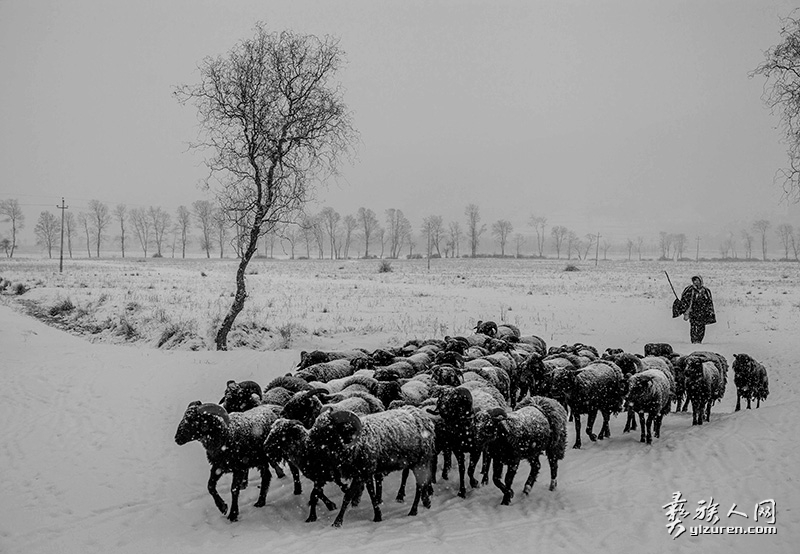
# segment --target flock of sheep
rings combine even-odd
[[[581,415],[587,415],[585,432],[591,441],[610,437],[609,416],[627,411],[626,432],[641,427],[641,442],[650,443],[659,436],[662,417],[674,408],[685,411],[691,401],[694,425],[710,419],[711,406],[723,397],[727,382],[728,362],[721,354],[702,351],[680,356],[664,343],[646,344],[643,356],[611,348],[602,353],[585,344],[547,348],[544,339],[522,334],[514,325],[480,321],[471,336],[407,342],[402,348],[303,353],[295,372],[274,379],[264,388],[252,381],[229,381],[220,403],[190,402],[174,436],[178,446],[197,439],[204,446],[211,468],[207,487],[218,509],[233,522],[239,517],[238,495],[247,486],[249,469],[256,468],[261,472],[261,485],[256,507],[264,506],[273,471],[283,478],[282,462],[286,462],[294,479],[294,494],[302,494],[301,473],[312,483],[307,522],[315,521],[318,500],[331,511],[337,507],[325,494],[324,485],[334,482],[344,494],[334,526],[341,526],[347,507],[358,503],[366,487],[376,521],[381,521],[382,478],[395,470],[404,472],[396,499],[403,502],[408,474],[413,472],[417,488],[409,515],[417,515],[419,502],[429,509],[439,458],[442,453],[442,478],[447,480],[453,454],[459,469],[459,497],[466,497],[465,473],[472,488],[491,481],[502,493],[502,504],[509,504],[514,494],[512,485],[522,459],[531,465],[522,493],[528,494],[538,477],[541,453],[546,454],[550,469],[550,491],[557,487],[558,461],[565,456],[568,420],[574,420],[576,440],[572,448],[581,448]],[[746,354],[736,354],[732,365],[737,393],[736,411],[742,398],[759,403],[769,395],[766,368]],[[216,489],[217,481],[225,473],[232,473],[230,510]],[[593,432],[598,411],[604,419],[598,435]],[[480,484],[474,473],[482,459]]]

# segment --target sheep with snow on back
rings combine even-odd
[[[325,383],[329,381],[353,375],[356,369],[352,360],[342,359],[337,359],[329,362],[320,363],[308,366],[296,372],[295,376],[307,381],[319,381]]]
[[[440,443],[443,449],[455,454],[459,470],[459,488],[458,497],[466,498],[465,473],[465,453],[469,453],[469,466],[466,470],[472,488],[476,488],[480,485],[474,476],[475,467],[485,448],[486,444],[478,438],[476,423],[476,414],[497,408],[505,409],[506,403],[502,396],[492,385],[478,381],[469,381],[452,389],[443,391],[439,397],[435,409],[428,412],[442,417],[442,425],[440,429]],[[488,458],[485,456],[482,473],[488,483]]]
[[[716,364],[711,361],[703,361],[701,357],[689,357],[686,363],[685,372],[687,398],[691,401],[693,416],[693,425],[702,425],[704,419],[710,422],[710,412],[712,406],[717,400],[721,400],[724,395],[726,384],[725,377]]]
[[[302,351],[300,361],[296,367],[297,370],[301,370],[313,365],[344,359],[348,361],[361,358],[368,361],[363,362],[369,364],[369,354],[363,350],[356,349],[345,351],[323,351],[315,350],[310,352]]]
[[[659,439],[663,416],[670,411],[674,387],[665,373],[658,369],[649,369],[634,374],[629,377],[629,388],[626,400],[626,407],[633,413],[638,413],[641,430],[640,442],[652,444],[652,435]]]
[[[759,408],[761,400],[765,400],[769,393],[768,377],[765,367],[760,363],[747,354],[734,354],[734,360],[732,366],[734,373],[734,381],[737,391],[737,399],[735,411],[741,410],[741,398],[747,399],[747,409],[751,409],[751,399],[755,399],[758,402],[756,408]]]
[[[343,485],[335,468],[326,464],[324,454],[314,450],[315,446],[309,439],[309,432],[299,420],[280,418],[273,425],[264,442],[264,450],[271,459],[284,459],[299,469],[314,484],[309,499],[309,514],[305,522],[312,522],[317,520],[316,507],[318,500],[322,500],[328,510],[333,510],[337,507],[324,493],[324,486],[329,482],[335,482],[344,489]]]
[[[488,413],[489,417],[482,427],[481,432],[486,438],[493,465],[493,482],[503,493],[502,505],[509,505],[514,495],[512,485],[521,460],[525,459],[529,462],[531,469],[522,492],[527,495],[533,486],[540,470],[539,456],[543,451],[548,458],[551,474],[550,491],[557,487],[558,461],[564,458],[567,438],[567,414],[563,407],[555,400],[544,397],[535,396],[524,399],[514,411],[494,410]],[[501,476],[505,465],[506,469],[505,480]]]
[[[605,361],[598,361],[567,374],[566,393],[568,405],[574,417],[576,436],[573,448],[577,449],[581,448],[580,429],[580,414],[587,414],[587,421],[586,432],[592,442],[610,436],[609,420],[612,413],[619,413],[623,407],[623,400],[627,387],[627,383],[621,370],[613,362]],[[592,431],[598,410],[603,415],[603,423],[599,434],[595,435]]]
[[[687,379],[686,370],[689,360],[693,358],[697,358],[704,362],[711,362],[715,365],[721,376],[723,389],[727,386],[727,380],[728,364],[726,358],[718,353],[706,351],[696,351],[687,355],[670,358],[673,364],[676,381],[676,411],[686,411],[690,402],[687,389]],[[682,407],[680,406],[681,400],[685,395],[685,399]]]
[[[431,478],[431,467],[435,452],[435,433],[434,422],[419,409],[411,406],[383,412],[361,416],[351,412],[323,412],[315,422],[310,432],[309,440],[329,465],[337,468],[342,478],[352,480],[343,500],[341,508],[333,524],[334,528],[341,526],[348,506],[362,485],[366,487],[372,502],[375,522],[381,521],[380,490],[376,491],[376,484],[380,487],[382,476],[408,468],[414,473],[416,480],[416,492],[414,501],[408,516],[416,515],[420,499],[426,508],[430,508]]]
[[[239,514],[238,498],[240,490],[247,487],[249,468],[258,468],[261,474],[261,485],[256,507],[264,506],[271,478],[269,467],[270,461],[263,449],[263,441],[282,408],[278,406],[262,405],[247,411],[230,414],[218,404],[195,401],[189,404],[176,431],[175,440],[178,445],[183,445],[191,441],[197,440],[204,446],[211,469],[207,488],[220,512],[224,514],[229,508],[216,490],[216,485],[221,476],[226,473],[232,473],[231,494],[231,506],[227,516],[230,521],[237,521]],[[298,494],[299,481],[295,481],[295,493]]]

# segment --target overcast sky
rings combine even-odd
[[[471,202],[480,206],[483,223],[508,218],[524,234],[530,214],[547,216],[549,225],[564,225],[582,234],[600,232],[618,242],[637,235],[656,236],[660,232],[710,233],[746,226],[759,217],[800,225],[798,208],[779,203],[781,190],[772,180],[786,158],[777,119],[762,102],[764,78],[747,76],[763,60],[765,50],[779,41],[780,17],[790,14],[794,3],[780,0],[597,1],[593,0],[445,1],[204,1],[0,0],[0,198],[19,198],[31,230],[39,213],[64,197],[77,212],[91,199],[137,206],[159,205],[170,211],[204,196],[198,185],[206,173],[199,156],[186,152],[186,143],[196,137],[196,112],[173,98],[175,85],[198,82],[197,66],[204,57],[223,54],[242,38],[252,36],[255,21],[263,21],[269,29],[338,36],[348,62],[340,76],[360,139],[356,161],[342,163],[340,178],[319,190],[319,208],[330,204],[344,216],[365,205],[382,217],[386,208],[400,208],[417,228],[423,217],[435,214],[464,223],[464,207]]]

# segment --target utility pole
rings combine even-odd
[[[596,254],[595,263],[596,267],[598,265],[599,247],[599,241],[601,237],[600,233],[598,231],[596,242]]]
[[[65,210],[69,208],[65,204],[64,197],[62,197],[62,201],[61,206],[56,205],[56,209],[57,208],[61,210],[61,218],[60,241],[60,256],[59,273],[63,272],[63,256],[64,222],[64,218]]]
[[[699,261],[699,250],[700,238],[698,235],[696,238],[697,249],[696,252],[696,261]]]

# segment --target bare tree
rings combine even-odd
[[[474,204],[468,204],[465,210],[465,215],[467,219],[467,234],[470,246],[470,251],[473,258],[477,256],[477,249],[479,244],[480,236],[486,231],[486,224],[480,225],[481,216],[480,215],[478,206]]]
[[[491,232],[501,249],[501,256],[505,256],[505,247],[510,235],[513,230],[513,226],[510,221],[501,219],[492,224]]]
[[[78,223],[84,230],[85,234],[85,238],[87,250],[87,256],[91,259],[91,245],[90,226],[91,214],[87,214],[86,212],[80,212],[78,215]]]
[[[89,215],[91,218],[94,234],[96,250],[96,256],[100,258],[100,252],[105,230],[111,221],[111,218],[108,207],[103,203],[98,200],[89,200]]]
[[[586,234],[585,236],[586,240],[586,244],[585,249],[583,255],[584,260],[588,258],[589,252],[591,248],[595,245],[595,241],[597,240],[597,236],[593,234]]]
[[[290,247],[290,259],[295,260],[295,255],[296,247],[302,235],[298,224],[288,224],[281,230],[280,235],[282,240],[281,245],[283,249],[283,241],[287,242]],[[286,253],[285,248],[284,249],[284,253]]]
[[[64,234],[66,238],[67,242],[68,252],[71,260],[73,256],[72,245],[72,239],[75,234],[77,227],[75,216],[73,212],[69,211],[65,214],[64,221]]]
[[[343,240],[343,256],[345,259],[349,258],[349,251],[353,236],[353,233],[358,226],[358,222],[355,216],[349,214],[343,217],[344,242]]]
[[[607,260],[607,254],[611,246],[610,240],[609,242],[608,239],[604,238],[602,243],[603,257],[604,260]]]
[[[643,260],[642,259],[642,252],[644,244],[644,240],[643,237],[639,236],[637,237],[636,246],[639,261]]]
[[[130,219],[139,242],[143,253],[143,257],[147,258],[147,249],[151,242],[151,228],[146,210],[143,208],[133,208],[130,213]]]
[[[673,239],[673,235],[660,230],[659,235],[659,246],[661,253],[660,260],[667,260],[671,258],[670,252],[672,247]]]
[[[5,200],[0,200],[0,216],[4,217],[3,221],[7,223],[11,223],[11,242],[8,257],[12,258],[17,245],[17,231],[24,228],[25,218],[21,208],[17,199],[9,199]]]
[[[176,215],[176,222],[178,233],[180,238],[182,253],[182,258],[185,258],[186,247],[189,237],[189,230],[191,223],[191,216],[190,212],[186,206],[181,205],[177,208]]]
[[[160,207],[149,206],[147,213],[148,219],[153,231],[153,241],[156,247],[156,252],[154,256],[162,257],[162,246],[166,232],[170,225],[170,215]]]
[[[744,242],[745,252],[745,259],[752,259],[752,246],[754,238],[752,234],[746,229],[744,229],[740,232]]]
[[[784,260],[789,260],[789,252],[791,244],[791,240],[793,236],[794,230],[792,225],[787,223],[782,223],[776,227],[776,232],[784,248]]]
[[[767,240],[766,238],[768,229],[770,228],[771,224],[768,220],[762,219],[753,223],[753,229],[761,235],[762,259],[765,262],[767,258]]]
[[[125,204],[118,204],[114,210],[114,214],[116,217],[120,226],[120,240],[121,252],[122,258],[125,258],[125,246],[126,232],[125,224],[127,220],[127,208]]]
[[[786,197],[796,201],[800,200],[800,20],[795,16],[799,12],[795,11],[792,14],[782,19],[781,42],[766,51],[764,61],[751,73],[751,77],[757,75],[762,75],[766,78],[763,100],[779,117],[784,133],[784,141],[787,145],[788,165],[777,174],[783,181],[783,187]]]
[[[572,230],[568,230],[566,237],[567,255],[567,259],[570,260],[573,249],[578,253],[578,257],[580,260],[580,248],[581,242],[576,233]]]
[[[365,245],[364,257],[369,258],[369,251],[370,241],[379,226],[378,220],[373,210],[362,207],[360,207],[357,213],[357,217],[360,227],[361,233],[364,239]]]
[[[551,228],[551,235],[553,238],[556,251],[557,255],[557,259],[560,259],[560,252],[566,238],[568,237],[569,231],[566,227],[562,226],[555,226]]]
[[[800,248],[800,228],[797,228],[791,237],[791,244],[794,255],[794,259],[797,261],[800,260],[798,256]]]
[[[440,243],[442,239],[443,225],[443,220],[442,216],[436,215],[432,215],[423,219],[422,227],[421,231],[426,240],[428,258],[432,257],[435,249],[437,257],[441,257]]]
[[[0,238],[0,248],[2,248],[5,253],[7,257],[10,257],[11,249],[11,240],[7,238]]]
[[[528,225],[534,228],[537,236],[537,244],[538,256],[543,259],[544,256],[545,232],[547,220],[547,217],[536,216],[532,214],[529,219]]]
[[[311,228],[318,251],[318,258],[321,259],[324,257],[324,253],[325,231],[323,222],[321,217],[318,215],[312,218],[311,223]]]
[[[340,155],[350,150],[355,138],[350,115],[343,101],[340,87],[330,82],[343,62],[343,54],[336,39],[297,34],[287,31],[269,34],[260,22],[252,38],[241,41],[223,57],[206,58],[200,66],[201,83],[178,89],[179,98],[196,104],[205,139],[196,146],[210,148],[214,154],[206,163],[223,185],[218,194],[226,213],[243,214],[251,231],[236,274],[236,292],[231,306],[219,328],[215,340],[218,351],[227,349],[227,336],[246,299],[245,270],[256,250],[259,236],[274,229],[278,224],[293,221],[308,199],[313,178],[335,170]]]
[[[628,238],[626,240],[626,246],[628,254],[628,261],[631,261],[633,248],[634,250],[635,243],[632,239]]]
[[[60,234],[60,224],[55,215],[48,211],[42,211],[36,224],[34,230],[37,240],[37,244],[47,248],[49,258],[52,258],[52,249]]]
[[[411,230],[410,222],[406,218],[401,210],[392,208],[386,210],[387,234],[387,239],[389,244],[390,258],[394,259],[399,258],[401,251],[405,241],[410,238]]]
[[[201,233],[200,238],[200,246],[206,253],[208,258],[210,258],[210,251],[213,246],[212,231],[213,233],[213,215],[214,209],[212,203],[207,200],[198,200],[192,203],[192,209],[196,224]]]
[[[524,236],[520,233],[516,233],[513,238],[514,238],[515,249],[516,255],[515,253],[516,258],[520,258],[521,254],[521,249],[523,245],[524,245],[526,241]]]
[[[450,248],[453,253],[454,257],[460,257],[460,244],[463,237],[463,233],[460,226],[458,222],[454,221],[449,224],[448,229],[448,243]]]
[[[220,208],[215,208],[212,213],[212,219],[217,236],[217,242],[219,246],[220,259],[224,258],[224,246],[228,237],[228,222],[224,213]]]
[[[676,259],[679,260],[683,257],[683,253],[688,240],[687,236],[683,233],[673,235],[674,245],[675,250],[676,254]]]
[[[330,259],[339,258],[339,250],[340,246],[338,242],[339,224],[341,217],[337,211],[331,207],[324,207],[319,215],[329,240],[330,252]]]

